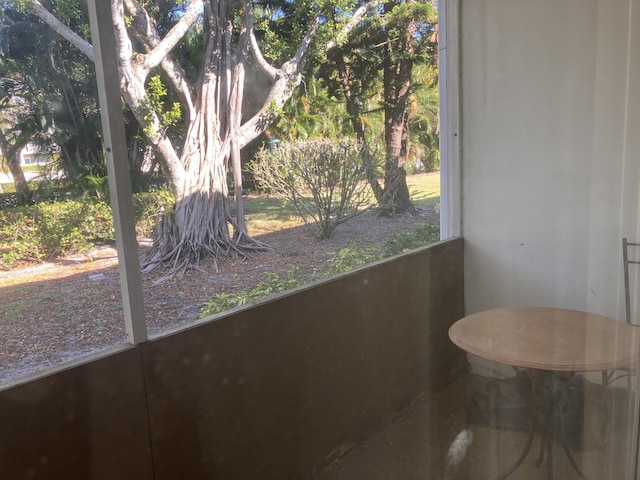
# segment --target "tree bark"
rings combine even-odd
[[[411,19],[405,29],[400,29],[399,38],[396,46],[388,37],[385,48],[383,70],[384,85],[385,147],[386,154],[385,169],[385,184],[382,205],[383,213],[390,214],[397,214],[414,210],[406,181],[406,172],[408,125],[411,85],[411,79],[413,64],[413,49],[412,42],[416,29],[416,21]],[[389,13],[396,4],[393,0],[384,4],[385,13]]]
[[[236,210],[236,222],[237,226],[234,232],[234,238],[238,241],[244,241],[243,236],[248,236],[245,221],[243,203],[243,187],[241,157],[241,147],[238,140],[242,116],[242,106],[245,82],[245,60],[250,54],[250,38],[249,33],[253,28],[253,15],[248,0],[243,0],[243,6],[246,13],[246,21],[241,30],[238,43],[238,62],[234,70],[232,78],[234,79],[230,93],[229,110],[230,148],[230,158],[232,162],[232,167],[234,183],[234,191]]]
[[[333,59],[336,65],[340,81],[342,85],[345,98],[347,112],[358,140],[362,144],[366,173],[368,182],[373,192],[377,203],[382,205],[384,191],[378,179],[376,172],[376,166],[371,154],[370,146],[365,134],[360,115],[360,109],[351,87],[352,80],[341,49],[334,47],[329,52],[329,57]]]
[[[31,203],[32,197],[32,193],[29,186],[20,163],[20,153],[26,144],[21,142],[10,144],[4,133],[0,130],[0,145],[5,160],[13,179],[16,191],[18,205],[27,205]]]
[[[19,205],[28,205],[31,201],[31,192],[23,170],[20,164],[20,151],[18,150],[7,158],[7,163],[14,181]]]

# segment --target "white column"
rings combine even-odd
[[[97,80],[105,150],[118,256],[122,298],[127,336],[130,343],[137,344],[146,341],[148,337],[145,319],[137,239],[135,233],[135,225],[132,195],[127,158],[126,140],[121,102],[116,45],[112,19],[110,0],[89,0],[88,4]]]
[[[441,239],[445,239],[455,236],[460,236],[462,232],[461,205],[460,139],[459,66],[459,30],[460,4],[459,0],[439,0],[438,4],[439,22],[439,79],[440,101],[440,143],[441,165],[441,208],[440,212],[441,230]]]

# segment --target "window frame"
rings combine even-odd
[[[441,195],[440,224],[441,240],[462,235],[461,193],[460,128],[460,103],[459,99],[460,77],[460,43],[459,38],[460,0],[438,0],[438,34],[440,121]]]

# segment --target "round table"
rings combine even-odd
[[[490,310],[470,315],[456,322],[449,330],[449,338],[460,348],[474,355],[504,364],[519,367],[543,370],[584,372],[611,370],[634,365],[638,358],[638,346],[640,339],[638,328],[605,316],[573,310],[545,307],[522,307]]]
[[[542,437],[541,454],[536,464],[541,464],[543,457],[547,458],[547,478],[553,479],[552,442],[551,434],[555,399],[546,385],[553,384],[554,376],[594,371],[602,372],[635,366],[638,359],[640,337],[639,328],[605,316],[573,310],[547,307],[522,307],[489,310],[467,316],[456,322],[449,330],[449,338],[462,350],[485,359],[524,369],[530,373],[532,388],[532,404],[542,405],[541,411],[532,406],[532,418],[541,418],[541,422],[532,421],[530,435],[525,449],[511,468],[499,476],[499,480],[505,480],[521,465],[530,450],[535,430],[540,430]],[[563,449],[579,477],[585,478],[565,443]]]

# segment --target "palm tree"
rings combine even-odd
[[[439,95],[437,71],[437,67],[430,64],[418,65],[414,70],[413,84],[414,84],[408,123],[409,155],[415,161],[420,159],[425,170],[430,171],[437,170],[439,166]]]

